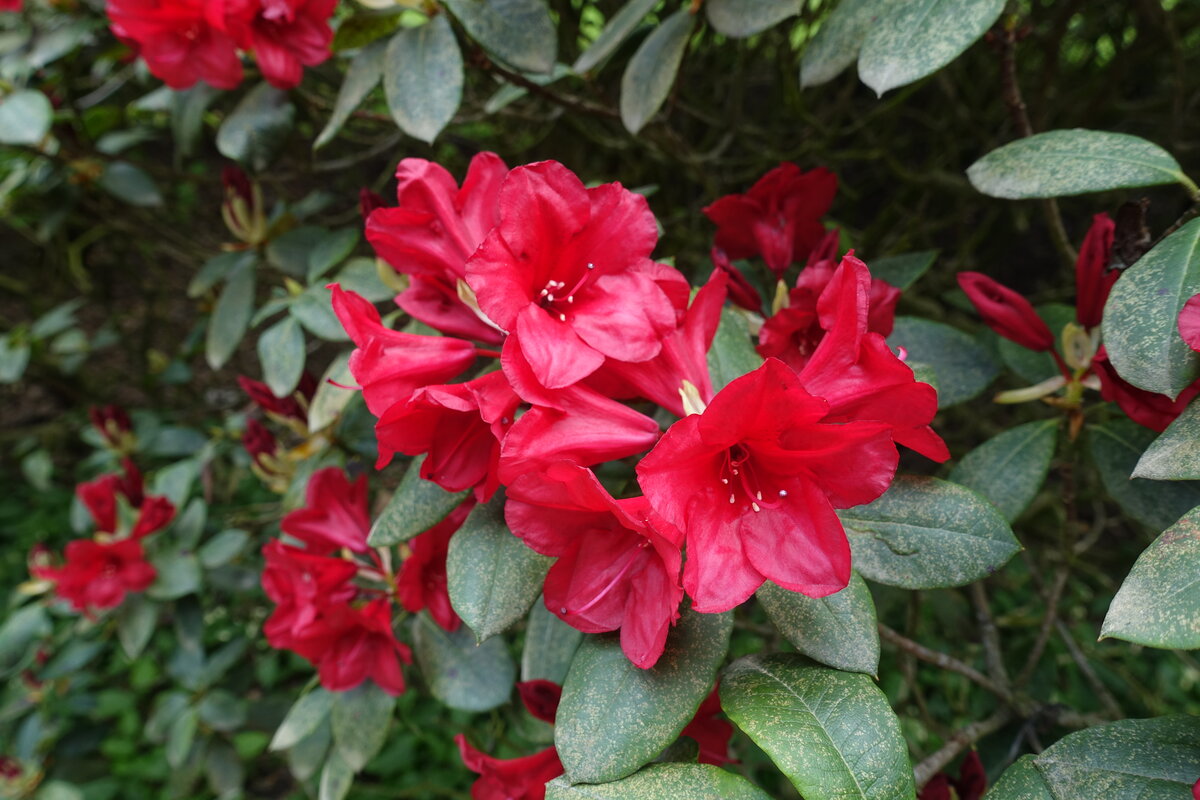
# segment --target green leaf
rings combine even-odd
[[[243,796],[242,792],[245,774],[237,753],[233,748],[221,742],[211,742],[205,757],[205,772],[210,788],[218,800],[240,800]]]
[[[841,591],[823,598],[814,598],[790,591],[769,582],[764,584],[755,594],[776,627],[797,650],[810,658],[837,669],[876,675],[878,670],[880,647],[875,607],[869,588],[858,574],[852,574],[849,585]]]
[[[204,116],[208,108],[215,99],[223,95],[222,91],[201,82],[189,89],[172,92],[170,109],[172,134],[175,142],[176,158],[180,160],[194,153],[203,130]]]
[[[201,570],[196,556],[184,550],[171,549],[157,554],[149,559],[157,573],[155,581],[146,591],[148,597],[158,600],[173,600],[198,591],[201,584]]]
[[[695,17],[684,6],[665,19],[641,44],[628,63],[622,77],[619,107],[622,122],[630,133],[636,134],[659,109],[669,94],[688,43]]]
[[[571,67],[572,71],[580,74],[590,71],[618,49],[646,16],[656,7],[658,0],[630,0],[608,21],[598,37],[579,57]]]
[[[268,262],[282,271],[299,279],[304,279],[308,275],[310,254],[330,235],[330,231],[322,227],[313,225],[305,225],[292,229],[272,239],[267,245],[266,254]],[[325,297],[328,306],[328,293]],[[313,289],[324,287],[309,287]]]
[[[998,373],[999,367],[990,354],[968,334],[943,324],[913,317],[897,317],[892,335],[887,339],[891,348],[904,347],[908,355],[908,361],[927,365],[933,369],[937,378],[938,408],[944,408],[972,399],[984,391]]]
[[[1189,298],[1200,292],[1200,219],[1194,219],[1167,237],[1122,274],[1114,286],[1105,307],[1102,329],[1104,341],[1111,363],[1121,377],[1140,388],[1175,398],[1200,375],[1200,357],[1183,340],[1178,330],[1179,312]]]
[[[329,120],[313,144],[313,149],[317,150],[332,141],[353,113],[380,82],[383,72],[386,41],[375,42],[364,48],[353,58],[343,80]],[[346,27],[345,22],[338,30],[339,36]],[[386,35],[393,27],[380,35]],[[400,15],[392,15],[397,20]]]
[[[163,205],[163,198],[152,178],[141,169],[126,162],[117,161],[107,165],[97,184],[105,191],[128,204],[140,207],[154,207]]]
[[[787,18],[800,13],[802,0],[710,0],[704,5],[708,20],[715,30],[724,35],[734,38],[743,38],[765,31]]]
[[[992,502],[1010,523],[1024,511],[1036,496],[1045,480],[1057,441],[1058,420],[1044,420],[1024,424],[1005,431],[972,450],[954,468],[948,477],[950,481],[974,490]]]
[[[308,737],[328,718],[334,701],[334,694],[319,687],[300,697],[291,707],[280,724],[268,746],[271,751],[287,750]]]
[[[243,338],[253,312],[255,296],[256,261],[247,261],[238,265],[232,272],[215,306],[209,322],[206,337],[206,359],[210,367],[215,370],[220,369],[229,359]]]
[[[31,349],[28,343],[16,341],[15,336],[0,337],[0,383],[15,383],[22,377],[30,359]]]
[[[121,605],[117,614],[117,635],[123,650],[129,659],[136,659],[148,644],[156,628],[159,614],[159,605],[138,595],[130,595]]]
[[[1008,770],[986,796],[986,800],[1034,800],[1100,798],[1107,800],[1183,800],[1190,797],[1200,763],[1200,718],[1183,714],[1149,719],[1130,719],[1097,726],[1067,735],[1038,755],[1025,757]]]
[[[898,289],[905,290],[917,281],[932,265],[940,252],[936,250],[929,250],[876,258],[869,263],[870,274],[875,278],[881,279]]]
[[[72,784],[59,780],[50,780],[40,785],[33,800],[86,800],[86,796],[82,789]]]
[[[1111,637],[1159,648],[1180,649],[1200,649],[1200,507],[1191,511],[1160,535],[1138,558],[1113,600],[1103,624],[1101,638]]]
[[[335,422],[347,404],[355,395],[358,390],[342,388],[354,385],[354,379],[349,370],[348,363],[351,351],[346,351],[335,357],[319,381],[316,392],[309,406],[308,413],[309,432],[315,433]]]
[[[197,709],[200,721],[213,730],[228,733],[238,730],[246,721],[248,710],[246,701],[226,689],[213,689],[205,694],[198,704]]]
[[[396,699],[368,679],[355,688],[335,694],[331,711],[332,729],[335,751],[354,772],[361,771],[383,746],[391,723]]]
[[[52,630],[51,622],[44,606],[40,603],[33,603],[13,612],[0,627],[0,678],[6,677],[9,673],[22,667],[27,654],[35,640],[49,635]]]
[[[265,383],[276,397],[289,397],[296,388],[303,374],[306,356],[305,338],[297,320],[291,316],[286,316],[262,333],[257,344],[257,349]]]
[[[219,128],[216,139],[217,150],[223,155],[248,166],[255,171],[261,171],[267,168],[291,131],[296,110],[288,100],[287,92],[275,88],[264,82],[247,93]]]
[[[331,726],[326,716],[318,725],[314,731],[287,750],[288,768],[297,780],[306,781],[318,772],[329,753],[332,737]]]
[[[341,800],[348,794],[354,780],[354,770],[334,751],[329,754],[322,770],[319,783],[318,800]]]
[[[902,800],[916,797],[912,769],[898,720],[881,690],[865,675],[848,673],[810,665],[795,654],[744,657],[726,668],[720,684],[721,705],[731,720],[763,749],[803,796],[812,800]]]
[[[859,78],[879,95],[894,88],[906,85],[935,72],[952,61],[986,33],[1003,11],[1005,0],[910,0],[910,2],[882,4],[878,9],[881,21],[869,29],[861,46],[858,63]]]
[[[475,507],[450,541],[446,565],[448,589],[453,608],[481,642],[507,629],[526,614],[539,594],[551,560],[533,551],[508,529],[504,516],[504,496],[499,492],[488,504]]]
[[[0,144],[38,146],[49,132],[53,121],[53,109],[49,100],[42,92],[34,90],[21,90],[8,95],[0,104]]]
[[[393,9],[388,9],[381,13],[373,12],[359,12],[342,21],[335,34],[331,49],[335,53],[369,47],[394,31],[402,24],[404,16],[401,7],[397,6]]]
[[[521,664],[521,681],[548,680],[561,685],[565,679],[575,655],[583,639],[582,633],[564,622],[546,608],[540,597],[532,606],[526,628]]]
[[[358,243],[360,236],[359,231],[355,228],[343,228],[334,231],[323,237],[310,252],[308,259],[307,282],[313,283],[331,269],[341,263],[351,254]],[[342,286],[347,290],[352,287]]]
[[[198,725],[198,713],[194,707],[187,707],[170,723],[167,733],[164,752],[166,761],[170,767],[177,769],[183,764],[191,750]]]
[[[553,21],[543,0],[447,0],[446,5],[474,40],[495,57],[522,72],[550,73],[556,59],[557,35]]]
[[[311,286],[298,296],[288,308],[289,313],[294,317],[308,330],[321,339],[340,342],[349,341],[349,337],[344,328],[332,309],[330,291],[322,285]]]
[[[1158,480],[1191,480],[1200,479],[1200,403],[1192,402],[1153,442],[1142,455],[1132,473],[1132,477]]]
[[[713,386],[714,393],[718,392],[734,379],[750,372],[762,365],[763,359],[756,351],[750,335],[746,315],[737,308],[727,307],[722,310],[720,323],[707,356],[707,363]]]
[[[665,651],[653,668],[640,670],[623,653],[616,635],[595,635],[586,638],[576,654],[563,687],[562,699],[556,715],[555,743],[568,780],[572,782],[602,783],[621,779],[640,769],[676,739],[714,684],[717,668],[725,657],[732,628],[732,614],[699,614],[688,609],[669,633]]]
[[[439,14],[420,27],[402,29],[394,35],[387,47],[383,72],[383,83],[388,107],[398,126],[407,134],[431,144],[444,127],[451,121],[461,102],[463,83],[463,62],[457,41],[446,17]],[[474,4],[480,0],[465,0]]]
[[[883,584],[913,589],[961,586],[994,573],[1021,549],[1008,524],[996,507],[971,490],[953,483],[929,477],[898,476],[886,493],[871,504],[839,512],[852,546],[854,566],[864,577]]]
[[[637,772],[618,781],[600,784],[570,784],[564,776],[547,783],[546,800],[662,800],[669,798],[692,800],[770,800],[771,797],[742,777],[708,764],[669,763],[665,764],[650,764]]]
[[[202,565],[209,570],[223,565],[233,560],[243,551],[250,538],[249,534],[245,531],[240,529],[227,529],[219,533],[198,549],[197,555]]]
[[[78,324],[74,313],[83,305],[83,300],[75,299],[58,305],[38,318],[30,328],[30,336],[34,339],[47,339]]]
[[[1082,129],[1068,129],[1051,131],[1016,140],[985,155],[968,168],[967,175],[973,186],[983,194],[1006,199],[1047,198],[1179,182],[1189,184],[1177,161],[1167,152],[1151,142],[1132,135]]]
[[[488,711],[507,702],[515,680],[516,668],[502,638],[492,638],[480,645],[476,644],[475,637],[464,623],[456,632],[448,632],[439,627],[427,614],[420,614],[413,621],[413,647],[417,663],[433,695],[450,708],[475,712]]]
[[[207,292],[241,266],[255,263],[257,259],[257,253],[252,250],[221,253],[207,260],[190,282],[187,290],[188,298],[194,298],[199,297]]]
[[[804,50],[800,71],[800,84],[802,88],[823,84],[834,78],[858,59],[861,46],[872,25],[886,11],[886,4],[880,0],[841,0],[829,15],[825,17],[815,35]]]
[[[1099,470],[1102,481],[1109,494],[1127,514],[1156,531],[1161,531],[1172,525],[1191,509],[1200,506],[1200,481],[1158,481],[1130,477],[1142,455],[1155,438],[1155,433],[1126,419],[1116,419],[1102,425],[1088,426],[1088,443],[1093,460]]]
[[[372,525],[367,542],[372,547],[387,547],[406,541],[427,530],[443,520],[465,499],[467,492],[449,493],[436,484],[420,478],[420,468],[425,456],[418,456],[412,460],[400,483],[384,509]]]

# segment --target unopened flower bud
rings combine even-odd
[[[1054,336],[1026,298],[979,272],[963,272],[958,274],[958,282],[986,324],[999,335],[1035,352],[1050,351],[1054,346]]]
[[[222,172],[222,181],[225,191],[224,200],[222,204],[222,216],[230,232],[239,240],[251,245],[258,245],[266,239],[267,224],[260,188],[248,178],[242,170],[234,166],[226,166]]]

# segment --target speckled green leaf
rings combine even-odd
[[[557,36],[553,21],[543,0],[447,0],[445,4],[461,23],[469,35],[495,57],[521,71],[539,73],[550,73],[556,59]]]
[[[209,319],[206,337],[206,360],[212,369],[218,369],[226,363],[243,338],[253,312],[255,297],[256,260],[249,260],[240,263],[233,269]]]
[[[398,4],[381,12],[372,11],[356,13],[342,21],[337,29],[330,49],[335,53],[367,47],[396,30],[404,21],[403,7]]]
[[[822,22],[816,34],[807,45],[803,54],[800,71],[800,86],[807,87],[822,84],[834,78],[858,59],[860,48],[871,26],[886,10],[887,0],[842,0]]]
[[[331,720],[335,752],[356,772],[362,770],[379,751],[386,740],[393,714],[396,699],[368,679],[352,689],[335,693],[331,709]]]
[[[1112,637],[1159,648],[1186,649],[1200,648],[1200,507],[1191,511],[1160,535],[1139,557],[1114,598],[1103,624],[1102,637]]]
[[[615,51],[629,36],[650,11],[658,4],[658,0],[629,0],[606,24],[598,37],[579,57],[570,69],[581,74],[591,70]]]
[[[807,800],[908,800],[915,797],[912,768],[898,720],[884,695],[868,676],[813,666],[794,653],[763,656],[750,656],[733,663],[725,670],[720,687],[722,707],[731,720],[763,749]]]
[[[878,669],[880,646],[875,608],[869,589],[861,577],[853,573],[848,587],[825,598],[811,598],[768,582],[758,590],[757,597],[776,627],[798,651],[819,662],[838,669],[875,675]]]
[[[163,197],[154,180],[143,170],[126,162],[119,161],[108,164],[98,182],[100,187],[115,197],[131,205],[142,207],[154,207],[163,205]]]
[[[668,799],[691,800],[771,800],[769,796],[745,779],[712,765],[702,764],[671,763],[667,764],[651,764],[630,776],[617,781],[601,784],[570,784],[565,777],[559,777],[547,784],[546,800],[664,800]]]
[[[1185,302],[1200,291],[1200,219],[1194,219],[1170,235],[1123,273],[1114,286],[1105,307],[1102,330],[1104,340],[1111,363],[1121,377],[1138,387],[1174,398],[1200,375],[1200,357],[1183,340],[1178,330],[1178,316]]]
[[[461,52],[448,19],[443,15],[438,15],[419,27],[402,29],[394,35],[387,46],[383,70],[383,82],[387,104],[393,118],[405,133],[428,143],[432,142],[453,117],[461,102],[463,83],[463,64]],[[464,0],[473,3],[479,0]]]
[[[413,619],[413,648],[416,661],[434,697],[453,709],[475,712],[489,711],[508,701],[516,677],[516,667],[503,640],[495,637],[478,646],[473,634],[466,625],[461,625],[457,631],[447,632],[437,625],[425,612]]]
[[[141,654],[153,635],[158,621],[160,605],[140,595],[131,595],[121,605],[117,613],[117,633],[122,649],[130,660],[135,659]]]
[[[276,397],[289,397],[295,389],[304,371],[306,352],[304,336],[297,320],[291,316],[284,316],[281,320],[262,333],[258,340],[257,347],[264,381]]]
[[[1200,717],[1174,715],[1159,718],[1122,720],[1069,734],[1034,758],[1033,763],[1042,777],[1051,797],[1059,800],[1190,800],[1192,787],[1200,773]],[[1009,800],[1009,797],[989,795],[989,800]]]
[[[1200,505],[1200,481],[1159,481],[1130,477],[1142,455],[1155,438],[1155,433],[1126,419],[1114,419],[1102,425],[1088,426],[1087,433],[1090,451],[1108,493],[1126,513],[1156,531],[1165,530],[1191,509]]]
[[[525,631],[524,646],[521,663],[521,681],[548,680],[561,685],[565,679],[575,654],[583,640],[583,634],[565,623],[547,609],[543,600],[540,596],[531,608]]]
[[[1149,447],[1140,458],[1133,473],[1133,477],[1161,480],[1191,480],[1200,479],[1200,403],[1192,402]]]
[[[33,645],[38,640],[49,635],[52,630],[51,620],[44,605],[40,603],[32,603],[10,613],[0,626],[0,679],[28,664],[33,658]]]
[[[223,155],[248,166],[255,171],[262,171],[269,165],[291,131],[296,109],[288,100],[287,92],[275,88],[264,82],[247,93],[220,126],[216,139],[217,150]]]
[[[627,777],[650,761],[677,738],[713,685],[718,666],[725,657],[732,628],[732,614],[699,614],[687,609],[669,635],[665,651],[655,666],[646,670],[634,666],[622,652],[617,635],[597,635],[586,638],[575,657],[565,681],[555,727],[555,743],[569,781],[601,784]]]
[[[627,130],[636,134],[660,108],[669,94],[685,51],[694,22],[694,17],[685,6],[669,16],[644,40],[628,63],[622,77],[619,107],[621,119]]]
[[[703,5],[709,22],[718,33],[734,38],[744,38],[771,28],[780,22],[799,13],[801,6],[801,0],[710,0]]]
[[[313,433],[321,430],[336,421],[349,401],[355,396],[357,390],[342,387],[355,385],[354,379],[349,370],[348,363],[350,351],[346,351],[335,357],[326,370],[318,384],[317,389],[308,409],[309,431]]]
[[[750,336],[746,315],[740,310],[732,307],[723,308],[720,323],[707,356],[707,361],[714,392],[719,391],[731,381],[758,368],[763,362],[762,357],[756,352]]]
[[[883,280],[895,287],[903,290],[908,288],[930,268],[938,255],[938,250],[927,250],[872,259],[868,265],[872,276]]]
[[[419,456],[413,460],[387,505],[373,524],[367,542],[373,547],[386,547],[406,541],[432,527],[449,515],[466,497],[467,492],[450,493],[435,484],[420,477],[420,468],[425,456]]]
[[[999,569],[1021,549],[1007,522],[997,509],[974,491],[950,482],[928,477],[899,476],[885,494],[873,503],[839,512],[851,544],[855,568],[865,577],[876,582],[910,589],[960,586],[990,575]]]
[[[1002,12],[1006,0],[909,0],[903,3],[889,3],[881,10],[879,23],[870,27],[861,46],[858,64],[859,79],[881,96],[887,90],[911,83],[934,72],[948,64],[985,34]]]
[[[905,347],[908,361],[925,365],[933,369],[937,382],[939,408],[945,408],[972,399],[984,391],[998,373],[999,368],[994,358],[968,334],[943,324],[913,317],[897,317],[893,332],[887,342],[892,348]]]
[[[354,776],[354,770],[334,751],[329,754],[321,771],[320,779],[318,787],[318,800],[342,800],[349,792],[353,784]]]
[[[973,186],[984,194],[1005,199],[1046,198],[1178,182],[1184,179],[1180,166],[1171,155],[1156,145],[1138,137],[1125,134],[1079,129],[1050,131],[1014,141],[988,153],[968,168],[967,175]]]
[[[0,103],[0,144],[7,144],[37,146],[49,132],[53,121],[53,107],[47,96],[42,92],[30,89],[10,93]]]
[[[446,568],[449,594],[452,606],[481,642],[507,629],[526,614],[540,593],[551,559],[534,552],[509,530],[504,519],[504,497],[498,493],[489,504],[475,507],[450,542]]]
[[[275,751],[289,749],[312,734],[329,716],[335,695],[319,687],[301,697],[291,706],[270,742],[269,749]]]
[[[1030,385],[1032,385],[1061,374],[1057,363],[1049,352],[1035,352],[1005,338],[995,336],[999,353],[1004,364]],[[1045,322],[1057,341],[1061,342],[1061,332],[1067,324],[1075,321],[1075,308],[1058,302],[1038,305],[1035,309],[1041,319]]]
[[[1055,800],[1034,762],[1034,755],[1025,755],[1005,770],[995,784],[984,796],[984,800]]]
[[[1045,480],[1057,441],[1058,420],[1045,420],[1025,424],[1009,429],[978,446],[964,457],[953,469],[949,477],[951,481],[974,490],[992,502],[1011,523],[1029,506]]]

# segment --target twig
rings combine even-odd
[[[1007,706],[984,720],[972,723],[959,730],[939,749],[918,763],[914,768],[914,778],[919,791],[931,779],[940,772],[963,751],[982,738],[1000,729],[1013,718],[1013,713]]]
[[[905,652],[921,660],[947,670],[958,673],[985,689],[1006,700],[1011,699],[1011,692],[987,676],[965,663],[945,653],[928,648],[906,637],[881,622],[878,627],[881,638]]]
[[[1024,687],[1031,678],[1043,654],[1048,641],[1058,619],[1058,609],[1070,572],[1069,568],[1065,563],[1060,565],[1056,571],[1050,593],[1046,601],[1046,610],[1034,645],[1016,682],[1017,687]]]
[[[498,75],[510,83],[525,89],[531,93],[544,98],[560,106],[582,113],[614,119],[620,119],[619,113],[607,107],[569,95],[560,94],[496,63],[485,55],[481,49],[475,55],[475,62],[481,67]]]
[[[1009,678],[1003,660],[1003,656],[998,632],[983,583],[979,581],[970,585],[969,589],[979,625],[989,675],[997,685],[1003,687],[1006,694],[1011,695]]]
[[[1057,620],[1056,625],[1059,634],[1073,659],[1104,707],[1108,716],[1115,719],[1122,719],[1125,715],[1119,704],[1108,689],[1098,677],[1087,658],[1073,638],[1068,627],[1062,620]]]

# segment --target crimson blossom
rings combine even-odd
[[[156,576],[156,569],[146,561],[142,545],[135,539],[128,538],[108,541],[80,539],[69,542],[65,549],[65,563],[58,567],[52,566],[42,552],[35,551],[31,560],[31,572],[35,577],[55,583],[55,594],[69,602],[72,607],[91,616],[97,611],[116,607],[122,603],[127,593],[144,591],[152,584]]]

